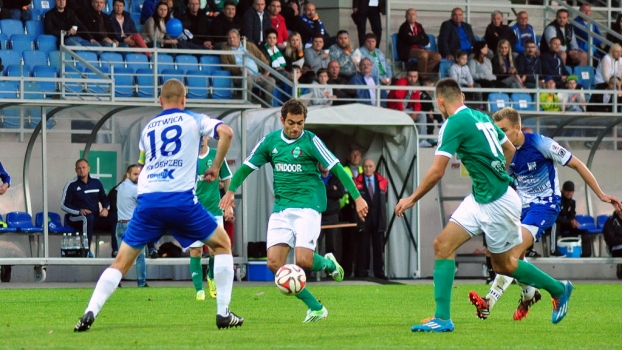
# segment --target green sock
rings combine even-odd
[[[307,305],[310,310],[316,311],[322,309],[322,304],[320,304],[316,298],[309,292],[307,288],[304,288],[300,293],[296,295],[297,298],[301,300]]]
[[[451,298],[455,271],[455,260],[443,259],[437,259],[435,262],[435,267],[433,272],[434,288],[434,294],[436,305],[436,309],[434,317],[446,320],[450,319]]]
[[[553,278],[533,265],[523,260],[518,260],[518,266],[512,275],[518,282],[530,285],[548,291],[553,298],[557,298],[564,293],[564,287],[561,282]]]
[[[331,260],[324,257],[316,253],[314,253],[314,257],[313,264],[311,268],[311,271],[326,271],[330,273],[334,271],[336,268],[335,263]]]
[[[201,290],[203,290],[203,285],[202,281],[203,275],[201,264],[201,257],[191,257],[190,260],[190,271],[194,286],[197,292]]]
[[[213,269],[214,271],[214,256],[210,256],[208,266],[208,273],[207,271],[208,278],[213,280],[214,278]]]

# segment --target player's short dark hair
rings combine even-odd
[[[520,115],[517,110],[511,107],[506,107],[501,109],[494,113],[492,117],[495,122],[498,122],[506,119],[510,122],[512,126],[519,125],[521,125],[521,119]]]
[[[449,101],[453,101],[458,100],[462,101],[462,92],[459,85],[457,81],[451,78],[445,78],[438,81],[436,85],[436,95],[441,97]]]
[[[78,159],[75,163],[76,168],[78,164],[82,162],[85,162],[88,166],[89,164],[88,160],[84,158],[79,158],[81,159]]]
[[[284,103],[281,109],[281,117],[285,119],[288,114],[295,115],[304,115],[305,120],[307,116],[307,108],[301,100],[297,99],[291,99]]]

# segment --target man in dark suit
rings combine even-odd
[[[269,13],[265,9],[266,4],[264,0],[254,0],[252,8],[247,9],[242,18],[242,35],[246,36],[248,40],[257,45],[265,41],[263,34],[265,30],[271,27],[271,23]]]
[[[376,35],[377,39],[376,48],[379,47],[382,34],[381,16],[379,15],[386,13],[386,0],[353,0],[353,18],[359,19],[356,21],[359,42],[359,46],[363,46],[365,42],[366,28],[367,19],[369,19],[372,32]]]
[[[463,10],[459,8],[454,8],[451,15],[451,19],[442,23],[437,41],[439,52],[443,58],[450,60],[454,59],[453,55],[456,51],[461,50],[466,52],[470,55],[472,47],[475,40],[471,25],[463,21]]]
[[[429,43],[429,38],[425,31],[420,23],[416,22],[417,18],[417,11],[412,8],[407,10],[405,15],[406,21],[400,27],[398,31],[397,48],[399,59],[404,62],[408,62],[412,58],[417,59],[417,70],[422,77],[433,71],[434,67],[441,61],[441,55],[425,48]]]
[[[387,197],[388,181],[378,173],[376,171],[376,166],[373,160],[368,158],[363,161],[363,174],[359,174],[355,181],[361,195],[369,205],[369,210],[365,222],[358,222],[362,230],[359,235],[357,247],[357,255],[355,276],[361,278],[368,277],[369,273],[370,259],[370,254],[369,249],[371,240],[373,263],[373,273],[375,278],[383,279],[387,279],[384,270],[384,260],[383,256],[384,248],[384,234],[386,230],[387,222]]]

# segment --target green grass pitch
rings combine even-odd
[[[231,309],[245,318],[244,326],[234,329],[218,330],[215,325],[215,300],[195,301],[191,282],[188,287],[120,288],[109,299],[90,331],[83,333],[73,333],[73,326],[82,314],[93,289],[32,289],[0,290],[0,349],[217,349],[399,349],[403,348],[430,349],[622,349],[622,284],[575,284],[568,315],[559,325],[550,322],[552,306],[546,292],[527,318],[520,322],[512,321],[512,315],[519,297],[519,288],[513,284],[485,322],[475,318],[475,308],[468,302],[467,292],[472,289],[485,294],[488,288],[484,285],[456,285],[453,290],[452,317],[456,328],[454,332],[440,334],[412,333],[409,327],[434,314],[433,287],[429,285],[309,285],[311,292],[322,301],[329,311],[329,318],[318,323],[302,324],[307,309],[299,299],[282,295],[273,286],[244,286],[234,287]]]

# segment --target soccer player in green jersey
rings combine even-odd
[[[321,214],[326,208],[326,191],[317,166],[318,162],[331,171],[343,184],[354,199],[359,216],[363,221],[368,209],[367,204],[360,195],[352,179],[345,171],[339,161],[316,135],[304,129],[308,108],[299,100],[293,99],[286,102],[281,109],[281,121],[284,129],[272,132],[259,141],[241,167],[235,172],[228,190],[221,200],[220,208],[227,211],[233,204],[235,191],[249,174],[266,163],[270,163],[274,171],[275,204],[269,220],[267,235],[267,244],[268,266],[273,273],[285,264],[289,252],[294,246],[296,262],[301,267],[315,271],[327,271],[335,281],[342,281],[345,273],[331,252],[322,257],[314,251],[319,237],[321,224]],[[296,296],[308,306],[307,315],[303,322],[316,322],[327,317],[329,311],[305,288]]]
[[[219,226],[224,227],[223,220],[223,211],[219,208],[220,194],[219,181],[204,181],[204,172],[211,167],[216,156],[217,150],[208,146],[208,136],[203,136],[201,142],[201,148],[198,159],[197,168],[197,181],[195,190],[197,198],[204,208],[212,214],[216,219]],[[204,245],[202,241],[197,241],[189,246],[190,252],[190,272],[196,292],[196,300],[205,300],[205,293],[203,286],[201,260]],[[210,258],[207,273],[208,288],[211,297],[215,299],[217,292],[213,274],[214,262],[214,258],[213,253],[210,248]],[[219,173],[220,180],[224,182],[227,188],[232,175],[227,163],[223,160]],[[233,208],[230,208],[229,212],[224,215],[228,220],[233,216]]]
[[[522,204],[519,197],[509,185],[513,179],[505,172],[516,150],[504,133],[493,122],[487,115],[463,106],[464,97],[457,82],[449,78],[438,81],[436,88],[436,100],[440,111],[447,120],[440,130],[438,146],[433,163],[420,185],[410,197],[401,199],[394,210],[400,217],[437,184],[442,177],[450,159],[457,153],[468,171],[473,183],[471,195],[467,196],[451,216],[448,224],[434,241],[435,265],[433,276],[436,309],[434,317],[410,328],[414,332],[444,332],[453,331],[454,325],[450,317],[450,305],[455,269],[455,251],[470,238],[485,232],[494,270],[500,274],[511,276],[519,282],[546,290],[553,298],[552,323],[559,323],[567,313],[569,299],[574,286],[568,281],[557,281],[530,263],[514,258],[513,248],[522,242],[520,217]]]

